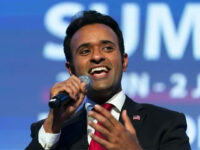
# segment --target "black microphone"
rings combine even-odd
[[[72,97],[71,99],[69,95],[67,94],[69,93],[64,92],[62,92],[58,94],[52,98],[49,102],[49,107],[52,108],[56,108],[60,107],[62,103],[68,104],[68,103],[72,101]],[[91,78],[87,77],[89,76],[84,75],[83,76],[79,76],[79,79],[86,84],[86,90],[87,90],[92,86],[92,82]]]

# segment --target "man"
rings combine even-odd
[[[67,59],[66,66],[71,77],[65,81],[55,84],[52,88],[50,94],[50,99],[61,92],[66,92],[71,97],[72,101],[69,105],[63,105],[59,108],[51,109],[47,118],[31,125],[31,131],[32,141],[26,149],[29,150],[51,149],[62,150],[91,150],[96,148],[111,150],[190,150],[189,140],[185,132],[186,128],[186,122],[183,114],[147,104],[138,104],[133,101],[123,93],[121,86],[122,73],[126,70],[128,62],[128,57],[124,50],[124,44],[122,34],[116,22],[110,17],[99,13],[95,11],[85,11],[72,21],[67,30],[64,42],[64,51]],[[93,82],[92,88],[85,90],[85,83],[81,82],[78,76],[87,75]],[[106,110],[104,107],[107,103],[110,107],[110,110]],[[87,100],[83,102],[86,94]]]

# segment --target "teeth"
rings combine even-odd
[[[109,70],[105,67],[99,67],[97,68],[93,68],[91,71],[91,73],[93,73],[97,71],[107,71]]]

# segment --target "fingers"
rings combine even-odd
[[[120,123],[114,118],[115,117],[111,115],[111,113],[101,106],[99,105],[95,105],[94,109],[96,110],[94,111],[99,112],[96,114],[100,113],[103,117],[104,115],[104,118],[108,120],[113,126],[116,126]],[[104,120],[103,119],[102,121],[100,116],[100,118],[99,117],[97,118],[96,119],[101,122],[102,124],[106,121]],[[98,116],[97,114],[96,116]],[[98,119],[100,119],[100,120],[98,120]]]
[[[70,78],[65,81],[57,83],[51,88],[50,97],[51,98],[52,98],[58,94],[64,92],[66,92],[69,96],[69,97],[73,99],[74,100],[69,102],[71,103],[63,103],[62,106],[57,108],[51,109],[47,118],[45,121],[45,129],[51,133],[55,133],[59,131],[67,118],[68,117],[75,112],[78,107],[83,102],[86,91],[85,87],[85,83],[84,83],[77,77],[73,75],[71,75]]]
[[[93,123],[88,123],[96,130],[97,130],[104,135],[107,136],[107,134],[108,134],[114,130],[119,129],[117,130],[121,130],[125,127],[130,133],[135,134],[136,134],[135,130],[127,114],[126,110],[123,110],[122,113],[122,118],[124,122],[124,127],[123,127],[121,123],[116,120],[111,114],[111,113],[99,105],[95,105],[95,107],[94,107],[97,112],[93,111],[91,111],[87,114],[91,117],[95,119],[102,124],[104,128],[100,127],[96,123],[96,125]],[[106,129],[107,131],[103,130]]]
[[[102,135],[107,139],[109,137],[107,136],[109,133],[109,131],[105,128],[102,126],[91,121],[89,121],[88,124],[97,131],[99,131],[101,134]]]
[[[111,113],[99,105],[95,105],[95,108],[94,106],[95,111],[91,111],[87,114],[91,117],[95,119],[99,122],[100,122],[101,125],[91,122],[89,122],[89,125],[93,128],[101,133],[106,139],[111,140],[112,138],[111,133],[115,133],[116,129],[117,130],[121,131],[123,128],[122,124],[115,119],[114,116],[111,115]]]
[[[81,82],[81,80],[77,77],[73,75],[68,79],[68,80],[58,83],[53,86],[51,90],[51,98],[55,96],[56,95],[61,92],[65,92],[69,94],[69,95],[72,99],[76,100],[78,99],[80,95],[78,94],[83,93],[84,95],[86,91],[85,87],[85,83]]]
[[[124,125],[127,130],[133,134],[135,134],[135,130],[128,116],[127,117],[127,112],[128,111],[124,110],[122,112],[122,118],[124,122]]]
[[[99,132],[104,138],[96,136],[95,134],[90,134],[91,138],[101,145],[107,149],[141,149],[139,143],[137,139],[136,132],[128,116],[127,115],[126,110],[123,110],[122,113],[122,118],[124,122],[124,126],[119,122],[111,115],[109,111],[98,105],[94,105],[96,106],[94,107],[95,111],[91,111],[87,114],[91,117],[95,119],[99,122],[101,123],[101,125],[97,124],[99,123],[89,122],[89,124],[94,130]]]
[[[50,113],[52,116],[56,116],[59,118],[63,118],[60,120],[64,120],[65,118],[73,113],[83,101],[85,96],[85,83],[84,83],[77,77],[73,75],[71,75],[70,78],[62,82],[57,83],[51,88],[51,92],[50,97],[52,98],[58,94],[64,92],[66,92],[72,100],[70,103],[61,103],[64,104],[60,107],[55,109],[50,109]]]
[[[92,123],[94,122],[89,122],[89,125],[95,129],[96,130],[103,134],[109,133],[104,130],[105,128],[107,131],[111,131],[113,126],[111,122],[106,118],[100,114],[94,111],[90,111],[88,114],[89,116],[95,119],[99,122],[100,122],[102,126],[101,126],[98,124]]]

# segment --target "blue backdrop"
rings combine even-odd
[[[0,92],[1,99],[0,120],[0,150],[13,150],[24,149],[26,145],[30,142],[30,124],[46,116],[48,109],[49,91],[51,86],[56,82],[64,80],[69,76],[65,68],[65,62],[62,45],[66,27],[68,26],[71,16],[77,12],[84,9],[94,9],[110,15],[117,20],[124,34],[126,52],[129,54],[129,62],[128,71],[124,74],[122,83],[124,91],[137,102],[151,103],[181,112],[185,113],[187,119],[188,127],[187,133],[190,138],[190,142],[193,150],[200,149],[200,72],[199,68],[200,62],[200,1],[188,0],[177,1],[171,0],[153,1],[155,0],[134,0],[112,0],[108,1],[104,0],[100,1],[95,0],[91,1],[87,0],[60,1],[56,0],[52,1],[26,0],[17,1],[1,0],[0,5]]]

